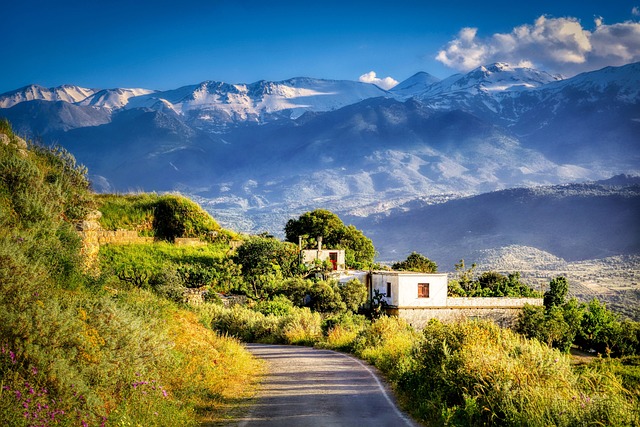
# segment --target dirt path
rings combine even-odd
[[[242,427],[284,426],[309,427],[343,426],[392,427],[406,427],[417,426],[408,417],[399,411],[388,391],[374,373],[372,369],[355,358],[336,352],[305,347],[251,344],[247,347],[253,354],[267,362],[267,371],[254,406],[248,415],[238,425]]]

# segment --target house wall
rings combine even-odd
[[[536,305],[542,305],[544,301],[540,298],[479,298],[447,298],[445,305],[429,307],[392,307],[387,309],[387,314],[397,316],[404,319],[417,329],[422,329],[430,320],[435,319],[444,322],[453,322],[474,319],[491,320],[503,327],[512,327],[516,324],[518,315],[525,304]]]
[[[381,293],[387,293],[387,283],[391,283],[391,296],[386,296],[385,301],[392,306],[402,307],[406,306],[413,307],[419,307],[442,306],[446,304],[447,294],[447,274],[435,274],[404,272],[374,272],[372,275],[372,291],[377,290]],[[418,298],[418,283],[429,283],[429,298]]]
[[[310,264],[317,260],[325,261],[330,259],[330,253],[337,253],[337,270],[345,270],[345,250],[313,250],[302,250],[302,260],[303,264]]]

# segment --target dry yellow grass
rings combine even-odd
[[[255,391],[256,383],[262,371],[262,364],[254,358],[250,354],[237,339],[221,335],[203,326],[195,313],[181,310],[173,315],[169,334],[175,344],[175,351],[179,353],[176,375],[168,386],[175,390],[179,390],[179,394],[193,403],[200,422],[211,422],[227,419],[235,413],[242,403],[251,397]]]

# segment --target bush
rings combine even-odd
[[[412,365],[412,354],[415,348],[420,342],[420,336],[407,322],[400,318],[383,316],[376,320],[367,328],[360,333],[353,344],[354,353],[358,356],[371,363],[389,375],[393,381]]]
[[[489,323],[474,322],[449,325],[433,322],[424,329],[424,340],[416,354],[415,369],[407,371],[399,382],[401,389],[410,394],[420,417],[436,424],[459,425],[525,425],[536,426],[559,425],[583,425],[596,422],[606,425],[629,425],[638,420],[632,399],[622,391],[619,381],[613,375],[577,375],[573,370],[567,357],[535,341],[528,341],[510,331]]]
[[[282,295],[276,295],[271,299],[259,302],[255,305],[255,310],[265,315],[284,316],[290,314],[293,310],[294,306],[292,302],[286,297]]]
[[[342,300],[345,304],[346,310],[357,313],[359,309],[367,300],[368,294],[366,286],[357,279],[352,279],[346,283],[338,286],[338,290]]]
[[[153,225],[157,238],[172,241],[180,237],[205,238],[220,230],[220,227],[210,215],[194,202],[181,196],[171,195],[166,195],[159,198],[155,205]]]

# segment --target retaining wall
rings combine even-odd
[[[435,319],[445,322],[456,322],[471,319],[480,319],[491,320],[503,327],[514,327],[518,316],[525,304],[536,305],[542,305],[543,301],[541,298],[447,298],[446,306],[430,307],[390,307],[386,309],[387,314],[397,316],[404,319],[417,329],[422,329],[430,320]]]

